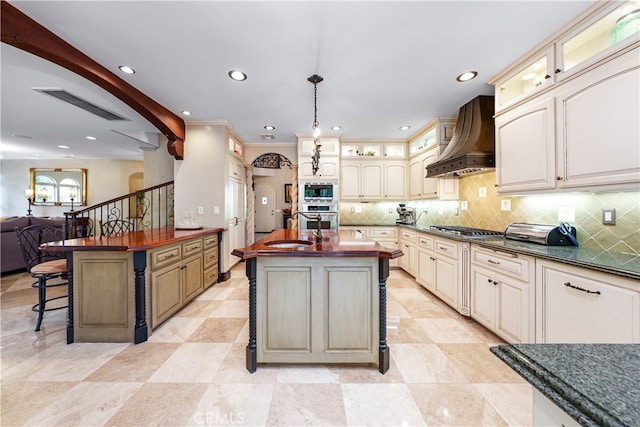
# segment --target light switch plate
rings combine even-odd
[[[460,209],[464,211],[468,210],[468,201],[465,200],[460,202]]]
[[[602,224],[605,225],[615,225],[616,223],[616,210],[614,209],[602,209]]]
[[[479,187],[478,191],[479,197],[484,198],[482,197],[487,197],[487,188],[485,187]]]
[[[504,211],[511,211],[511,200],[509,199],[502,199],[501,202],[501,210]]]

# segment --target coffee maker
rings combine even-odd
[[[406,204],[399,204],[399,207],[397,207],[397,210],[399,217],[396,221],[396,224],[404,224],[411,225],[415,224],[415,211],[413,207],[406,207]]]

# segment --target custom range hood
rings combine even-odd
[[[490,168],[494,168],[495,162],[494,96],[478,96],[460,108],[456,126],[451,140],[446,148],[442,153],[439,160],[427,166],[427,177],[435,177],[445,175],[461,176],[481,172]]]

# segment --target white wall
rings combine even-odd
[[[26,215],[28,204],[25,195],[25,189],[31,187],[29,168],[87,168],[87,204],[92,205],[125,194],[129,192],[129,178],[131,174],[144,171],[144,162],[129,160],[78,160],[70,159],[48,160],[4,160],[0,161],[0,217]],[[33,216],[62,216],[65,211],[69,210],[69,206],[32,206],[32,212]]]
[[[158,134],[158,140],[159,148],[152,151],[144,151],[144,188],[148,188],[160,184],[174,180],[174,157],[170,155],[167,149],[167,140],[165,136],[161,134]]]

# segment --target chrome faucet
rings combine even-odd
[[[315,220],[317,224],[317,230],[313,232],[313,236],[314,235],[316,240],[316,244],[321,244],[322,242],[322,233],[321,220],[322,218],[320,214],[310,215],[306,213],[302,212],[295,212],[292,214],[292,218],[294,218],[298,215],[300,215],[310,220]]]

